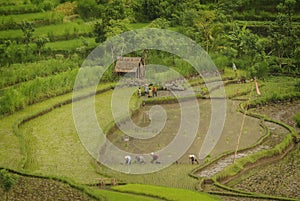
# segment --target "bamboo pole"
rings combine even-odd
[[[240,141],[241,137],[243,132],[244,126],[246,116],[248,109],[247,111],[247,108],[243,114],[242,122],[239,134],[237,143],[234,155],[233,163],[235,163],[237,155],[238,149],[239,149]],[[248,99],[247,101],[247,105],[248,105],[251,99],[252,93],[254,88],[252,84],[250,94]]]

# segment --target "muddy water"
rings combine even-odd
[[[279,104],[271,104],[264,106],[256,108],[254,110],[259,113],[264,114],[275,119],[282,121],[292,126],[295,126],[295,122],[293,119],[293,118],[298,111],[300,111],[300,100],[296,100],[298,101],[291,102],[287,102]],[[300,132],[300,129],[297,129],[298,132]]]
[[[107,136],[112,142],[121,149],[133,153],[146,153],[158,151],[170,143],[176,135],[180,125],[181,112],[179,104],[163,104],[162,106],[165,110],[167,114],[167,121],[165,126],[159,134],[152,138],[146,140],[130,138],[128,142],[126,135],[119,130],[117,130]],[[216,139],[217,143],[216,145],[208,157],[214,157],[226,151],[230,151],[235,150],[237,143],[238,136],[240,132],[243,116],[244,115],[236,111],[239,103],[240,102],[228,100],[227,103],[227,110],[225,124],[220,139]],[[188,163],[188,155],[193,154],[198,155],[200,151],[203,141],[207,133],[211,118],[211,105],[210,100],[199,100],[200,116],[200,121],[198,133],[193,143],[186,153],[177,161],[180,163]],[[259,120],[250,117],[246,117],[241,139],[239,148],[243,148],[253,144],[263,135],[262,130],[259,125]],[[148,115],[151,106],[144,106],[133,118],[134,123],[141,127],[149,125],[150,121]]]

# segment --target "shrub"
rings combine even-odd
[[[164,18],[158,18],[154,20],[149,24],[150,29],[151,28],[158,28],[165,29],[169,27],[170,26],[170,22]]]
[[[269,72],[268,63],[266,61],[262,61],[262,62],[255,63],[250,69],[250,73],[251,77],[263,78],[267,76]]]
[[[75,70],[69,70],[60,74],[46,77],[47,78],[41,78],[39,77],[35,79],[21,84],[16,88],[8,88],[0,99],[0,114],[9,114],[13,113],[18,110],[23,108],[27,105],[35,103],[41,101],[45,99],[66,93],[72,90],[75,78],[77,74],[78,70],[74,69]],[[89,84],[89,82],[86,83]]]
[[[63,14],[67,16],[72,15],[74,15],[76,12],[77,6],[77,2],[66,2],[64,3],[59,5],[54,9],[58,12]]]
[[[221,70],[225,68],[226,67],[231,66],[231,64],[230,60],[227,56],[221,55],[212,55],[212,59],[214,62],[214,63],[219,70]]]
[[[9,174],[7,170],[4,169],[0,171],[0,185],[3,189],[5,193],[5,200],[8,200],[8,193],[13,186],[16,182],[17,178],[16,176]]]
[[[295,86],[295,91],[300,92],[300,80]]]
[[[79,0],[77,6],[77,11],[80,16],[84,19],[88,19],[95,18],[99,17],[100,14],[98,5],[97,4],[95,0],[86,0],[88,1]]]

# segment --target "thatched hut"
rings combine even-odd
[[[139,57],[119,57],[117,60],[115,68],[116,73],[117,73],[120,75],[129,74],[131,78],[132,77],[139,78],[144,78],[145,74],[145,64],[143,58]]]

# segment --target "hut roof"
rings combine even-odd
[[[116,72],[135,72],[140,63],[142,59],[141,57],[120,57],[119,59],[118,57],[115,68]]]

